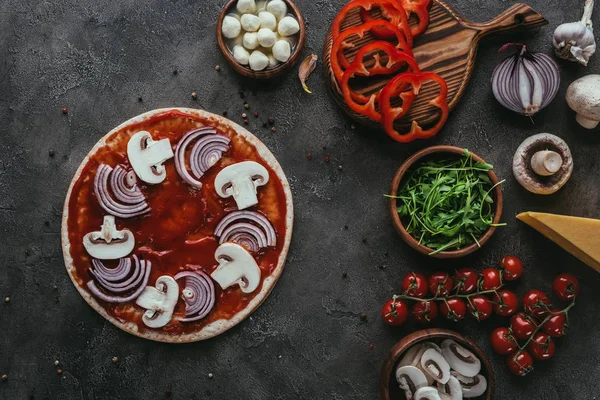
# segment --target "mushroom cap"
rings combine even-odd
[[[218,247],[215,253],[215,258],[219,265],[210,276],[224,289],[234,284],[238,284],[243,293],[252,293],[260,284],[261,273],[260,269],[251,254],[243,247],[237,244],[228,242],[223,244]]]
[[[571,83],[566,93],[566,100],[570,108],[587,119],[595,121],[600,121],[600,75],[596,74],[591,74],[578,79]]]
[[[570,149],[564,140],[554,135],[547,133],[541,133],[525,139],[517,149],[513,159],[513,172],[516,179],[524,188],[533,193],[546,195],[554,193],[564,186],[571,176],[573,169],[573,161]],[[531,159],[536,152],[545,150],[556,151],[562,157],[563,163],[560,169],[554,174],[550,176],[541,176],[535,173],[531,166]]]
[[[145,325],[151,328],[160,328],[166,325],[171,320],[175,306],[178,300],[179,294],[179,286],[174,278],[167,275],[158,277],[154,287],[148,285],[136,300],[136,304],[146,310],[142,318]]]

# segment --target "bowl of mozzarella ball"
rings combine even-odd
[[[290,0],[230,0],[221,11],[217,26],[217,36],[219,46],[226,59],[233,69],[244,76],[255,79],[266,79],[276,76],[292,67],[299,59],[305,40],[305,30],[303,17],[295,4]]]

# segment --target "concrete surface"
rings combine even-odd
[[[192,399],[378,399],[380,366],[391,346],[406,334],[418,328],[412,324],[390,330],[379,318],[380,305],[398,289],[402,276],[412,270],[428,273],[468,265],[481,268],[512,252],[525,261],[526,274],[514,287],[520,295],[533,287],[549,291],[553,277],[565,270],[581,277],[581,296],[571,316],[571,334],[558,341],[554,359],[537,363],[535,372],[523,379],[509,376],[501,357],[492,354],[487,338],[492,329],[508,321],[436,323],[466,333],[486,350],[495,364],[498,399],[593,399],[599,396],[600,364],[598,274],[514,219],[516,212],[527,210],[546,211],[600,218],[600,130],[586,131],[578,127],[563,98],[569,82],[589,72],[600,72],[600,53],[587,68],[561,61],[563,83],[555,101],[531,121],[503,109],[492,96],[489,83],[490,73],[499,60],[496,50],[507,41],[524,41],[534,49],[549,51],[552,32],[559,23],[580,19],[584,0],[531,0],[531,5],[546,16],[551,24],[536,33],[486,41],[480,48],[472,83],[443,131],[435,140],[407,145],[393,143],[378,133],[352,128],[328,95],[321,68],[310,78],[312,97],[302,92],[294,72],[273,83],[245,81],[227,67],[215,44],[215,20],[223,1],[158,0],[134,1],[80,0],[4,0],[0,2],[0,226],[0,298],[10,296],[10,303],[0,303],[0,374],[8,374],[8,380],[0,383],[0,399]],[[244,104],[238,92],[244,88],[251,112],[259,111],[260,119],[250,118],[249,129],[265,142],[278,158],[291,183],[296,207],[296,224],[290,255],[284,274],[270,297],[251,319],[212,341],[188,345],[158,344],[127,335],[105,321],[83,301],[70,282],[63,265],[59,237],[61,209],[67,187],[82,158],[102,135],[128,118],[151,109],[170,106],[199,107],[218,113],[228,110],[230,118],[240,122]],[[467,259],[454,262],[431,261],[406,247],[392,228],[384,197],[396,168],[413,151],[436,142],[467,147],[495,165],[499,177],[506,178],[504,219],[507,223],[483,249]],[[528,194],[511,176],[511,156],[522,139],[542,131],[560,135],[570,144],[575,162],[573,178],[557,195],[544,197]],[[309,24],[306,54],[320,53],[328,25],[345,0],[297,1]],[[475,21],[487,20],[512,4],[507,0],[450,0],[451,4]],[[266,116],[275,116],[277,132],[261,127]],[[58,375],[53,361],[60,360],[63,375]],[[360,312],[368,313],[368,321],[360,321]],[[600,9],[593,18],[600,28]],[[199,93],[197,102],[190,98],[193,91]]]

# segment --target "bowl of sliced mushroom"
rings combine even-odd
[[[494,374],[487,356],[473,341],[456,332],[443,329],[429,329],[418,331],[406,336],[393,347],[383,365],[380,379],[382,400],[450,400],[473,399],[488,400],[493,398],[494,384]]]

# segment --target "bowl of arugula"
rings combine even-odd
[[[389,197],[389,209],[395,228],[406,243],[421,253],[436,258],[457,258],[465,256],[477,250],[490,239],[498,226],[506,225],[500,223],[503,201],[500,181],[492,170],[493,166],[468,150],[452,146],[432,146],[419,151],[406,160],[398,170],[393,180]]]

